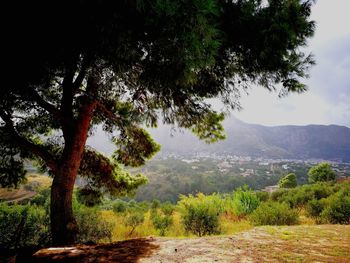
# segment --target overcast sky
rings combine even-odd
[[[234,112],[233,115],[246,122],[268,125],[275,125],[294,124],[298,125],[313,124],[335,124],[344,125],[350,127],[350,12],[350,0],[318,0],[313,7],[312,20],[316,21],[316,31],[314,36],[310,41],[308,48],[314,55],[317,63],[310,71],[311,75],[309,79],[305,81],[309,88],[308,92],[300,95],[296,94],[292,94],[285,98],[278,98],[278,94],[269,92],[260,88],[256,88],[252,89],[249,96],[245,96],[241,101],[244,108],[241,112]]]

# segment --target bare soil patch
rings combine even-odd
[[[103,245],[87,246],[79,246],[66,250],[40,250],[35,256],[36,262],[108,262],[175,263],[236,262],[329,262],[350,263],[350,226],[338,225],[323,225],[311,226],[303,225],[301,226],[275,226],[257,227],[251,230],[232,236],[220,236],[197,238],[156,238],[136,239]]]

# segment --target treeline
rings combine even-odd
[[[218,160],[210,159],[202,160],[192,163],[186,163],[180,160],[174,159],[156,160],[150,162],[140,169],[133,171],[144,173],[149,179],[149,183],[139,188],[135,197],[136,201],[140,201],[157,199],[163,202],[168,201],[175,203],[179,200],[179,193],[186,195],[190,194],[194,195],[199,192],[207,194],[218,192],[222,193],[226,192],[230,192],[239,187],[246,185],[255,190],[263,189],[264,187],[277,184],[280,179],[288,172],[292,172],[296,174],[298,183],[303,184],[307,183],[307,174],[310,167],[304,164],[289,164],[290,170],[286,170],[282,168],[283,163],[279,164],[272,164],[268,166],[261,166],[256,162],[249,162],[242,164],[233,165],[224,172],[220,171],[218,167]],[[252,170],[255,172],[247,176],[242,176],[240,168],[247,170]]]

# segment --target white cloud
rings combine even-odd
[[[309,91],[304,94],[292,94],[285,98],[278,98],[278,94],[269,92],[260,88],[256,88],[252,90],[251,95],[242,99],[243,111],[233,114],[244,121],[269,125],[296,124],[296,125],[315,124],[338,124],[350,127],[350,28],[350,0],[318,0],[313,8],[312,15],[312,20],[316,20],[316,32],[314,37],[309,42],[309,47],[306,49],[315,55],[317,64],[310,70],[311,78],[305,82],[309,87]]]
[[[312,123],[315,124],[330,124],[332,121],[328,116],[332,109],[330,105],[320,97],[310,92],[303,94],[292,94],[287,97],[281,98],[280,99],[276,93],[271,93],[265,90],[257,88],[251,92],[251,95],[243,97],[242,101],[243,110],[233,114],[246,122],[257,123],[268,125],[285,125],[289,124],[304,125]]]

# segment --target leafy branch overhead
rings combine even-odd
[[[77,173],[93,178],[96,187],[111,187],[113,193],[126,194],[146,180],[140,176],[134,177],[123,171],[120,165],[140,166],[158,151],[159,147],[142,127],[156,127],[159,122],[190,129],[202,139],[210,143],[225,138],[222,126],[223,113],[214,111],[207,100],[218,97],[228,109],[239,109],[240,94],[252,85],[258,84],[270,90],[279,90],[281,96],[291,92],[302,92],[307,89],[300,79],[307,77],[307,70],[314,62],[311,55],[304,54],[300,49],[314,33],[314,22],[309,20],[312,1],[290,0],[240,0],[236,1],[218,0],[183,0],[59,1],[38,0],[13,7],[13,27],[9,31],[7,51],[11,59],[6,65],[5,79],[11,84],[2,86],[0,96],[0,148],[4,149],[0,162],[0,172],[1,186],[15,186],[23,180],[23,160],[35,159],[42,168],[48,169],[53,176],[51,216],[53,236],[56,244],[72,243],[75,222],[71,206],[71,197]],[[94,133],[97,124],[110,134],[117,147],[112,161],[85,146],[87,138]],[[73,233],[68,238],[65,233]]]

